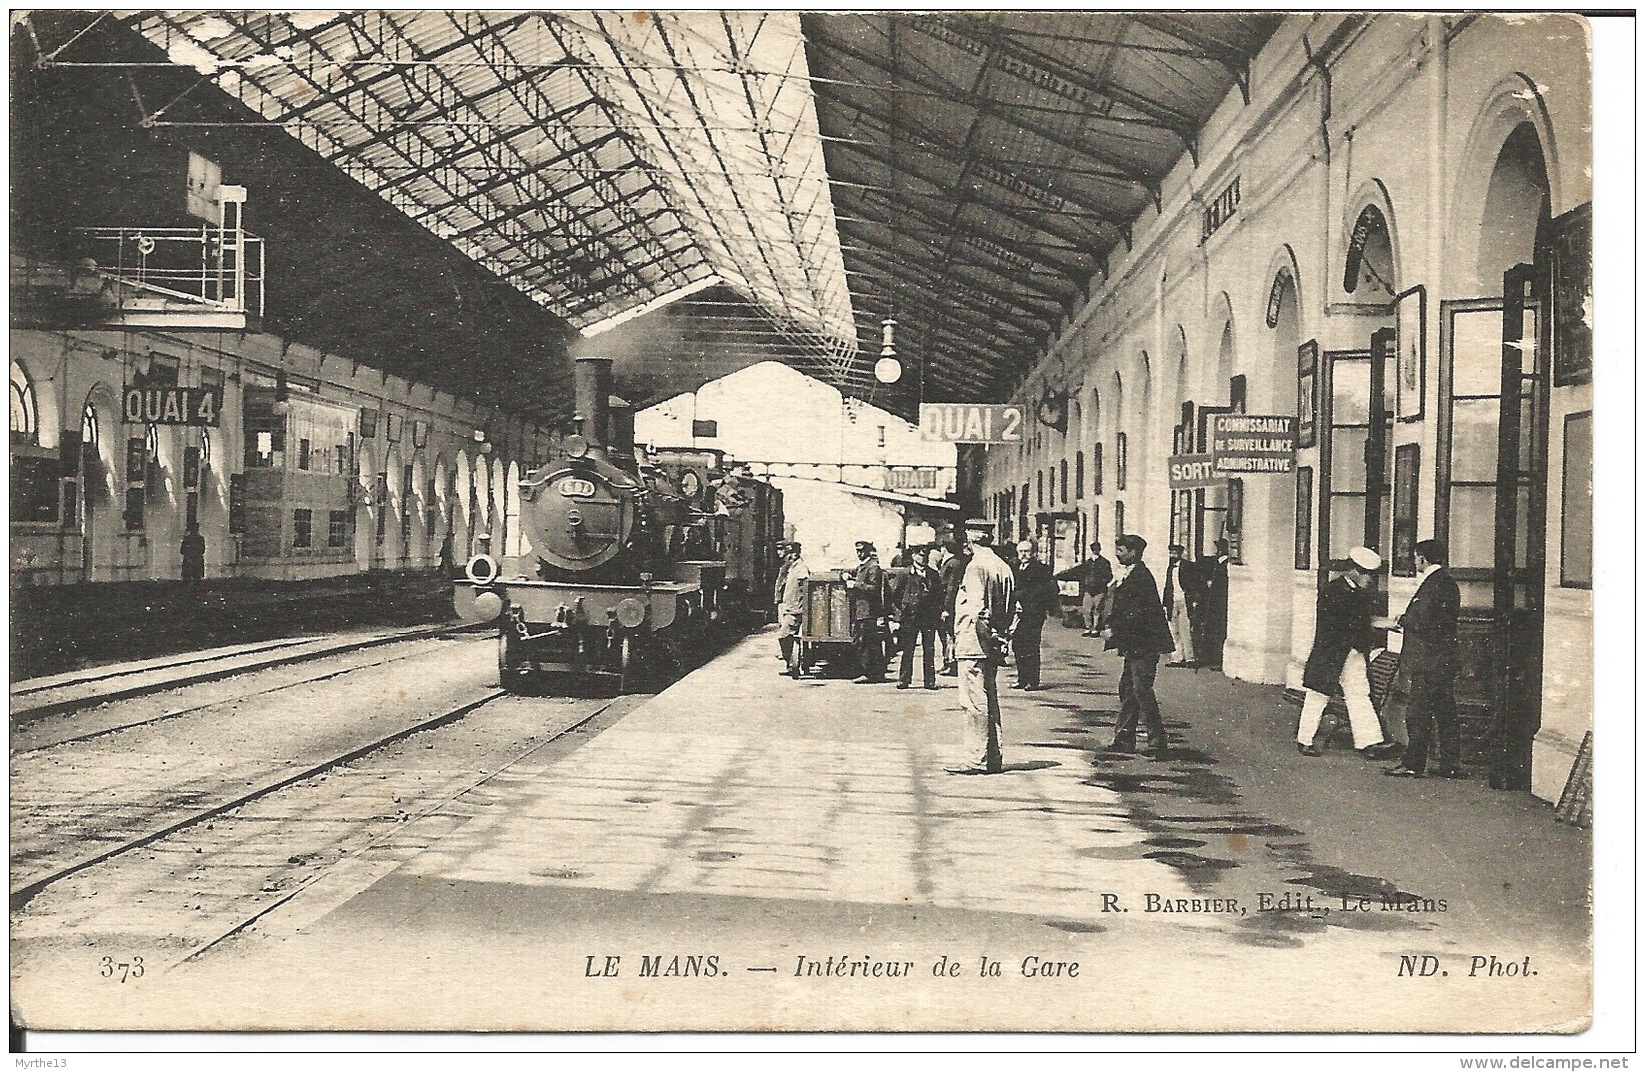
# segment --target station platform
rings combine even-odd
[[[1213,672],[1162,668],[1158,689],[1176,757],[1164,763],[1103,757],[1116,712],[1119,660],[1070,630],[1047,630],[1043,692],[1004,691],[1004,774],[948,776],[962,729],[954,678],[935,691],[781,677],[772,630],[751,637],[570,750],[528,757],[464,795],[446,823],[388,869],[367,861],[180,972],[175,984],[202,996],[201,1013],[232,1005],[266,1027],[482,1030],[1179,1030],[1443,1032],[1460,1021],[1477,1031],[1577,1031],[1587,1023],[1590,987],[1588,832],[1557,823],[1549,806],[1473,782],[1392,780],[1350,750],[1303,758],[1293,748],[1294,713],[1277,688],[1235,682]]]
[[[422,570],[357,573],[313,580],[283,581],[224,577],[199,581],[148,581],[62,585],[13,585],[10,591],[10,673],[12,680],[62,674],[87,667],[159,658],[221,646],[287,639],[345,629],[406,627],[453,621],[450,580],[436,572]]]

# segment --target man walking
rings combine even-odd
[[[1032,691],[1040,689],[1041,644],[1044,621],[1060,606],[1060,593],[1050,567],[1038,559],[1034,542],[1024,540],[1017,544],[1017,568],[1015,580],[1015,595],[1017,607],[1016,623],[1012,635],[1012,648],[1016,663],[1016,681],[1011,688]]]
[[[1098,636],[1102,629],[1105,603],[1109,586],[1113,576],[1112,564],[1101,554],[1101,541],[1093,541],[1091,545],[1091,557],[1077,566],[1056,575],[1057,581],[1078,581],[1080,588],[1082,621],[1085,626],[1082,636],[1089,637]]]
[[[1460,741],[1455,711],[1454,684],[1461,658],[1458,628],[1461,592],[1445,568],[1446,548],[1434,539],[1417,542],[1413,554],[1422,581],[1399,621],[1404,640],[1400,657],[1410,675],[1410,693],[1407,720],[1410,742],[1402,761],[1384,773],[1399,777],[1423,777],[1430,750],[1437,742],[1438,777],[1467,778],[1460,765]]]
[[[1168,666],[1194,666],[1193,631],[1188,608],[1191,593],[1196,582],[1192,575],[1192,564],[1185,559],[1185,547],[1180,544],[1170,544],[1168,551],[1169,557],[1162,590],[1162,605],[1174,643]]]
[[[858,541],[855,546],[859,562],[857,569],[847,580],[847,587],[851,594],[852,632],[860,675],[854,683],[865,684],[884,682],[887,664],[883,640],[885,617],[886,574],[878,562],[876,549],[870,541]]]
[[[936,635],[941,615],[942,595],[938,573],[928,565],[929,548],[920,547],[913,550],[907,573],[897,586],[896,604],[893,609],[901,658],[897,689],[908,689],[911,685],[915,644],[923,644],[923,688],[935,690],[935,657]]]
[[[1341,575],[1325,584],[1318,597],[1313,645],[1302,676],[1305,695],[1297,733],[1298,753],[1314,758],[1323,754],[1313,741],[1331,695],[1342,694],[1348,711],[1355,747],[1371,759],[1386,755],[1380,723],[1370,699],[1367,660],[1372,647],[1372,579],[1382,566],[1379,554],[1363,546],[1351,550]]]
[[[1153,688],[1160,656],[1174,647],[1153,574],[1141,560],[1147,542],[1139,535],[1126,534],[1116,537],[1116,553],[1119,563],[1111,591],[1106,646],[1123,656],[1124,666],[1119,686],[1121,706],[1114,736],[1108,752],[1115,756],[1136,754],[1138,722],[1145,724],[1149,735],[1148,750],[1152,759],[1163,760],[1170,758],[1168,739]]]
[[[1006,564],[993,552],[989,535],[979,533],[955,603],[955,655],[958,662],[962,704],[968,716],[965,732],[965,762],[944,769],[950,774],[994,774],[1004,770],[1000,744],[1001,716],[997,691],[997,672],[1002,659],[1002,637],[1008,630],[1013,603],[1013,578]],[[956,530],[947,536],[950,547],[957,552],[963,545],[963,536]]]
[[[779,646],[786,672],[797,679],[801,675],[802,667],[794,652],[795,643],[801,632],[806,598],[806,582],[809,576],[809,569],[802,557],[802,548],[799,542],[789,542],[785,547],[785,559],[781,600],[778,608],[779,622]]]

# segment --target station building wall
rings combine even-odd
[[[1490,553],[1490,491],[1462,488],[1460,476],[1496,472],[1495,430],[1447,409],[1441,390],[1465,379],[1469,363],[1500,362],[1501,333],[1483,352],[1468,356],[1461,331],[1446,349],[1459,301],[1501,302],[1504,270],[1531,259],[1556,222],[1580,215],[1591,201],[1588,25],[1574,16],[1300,15],[1290,16],[1252,64],[1250,102],[1233,89],[1161,191],[1161,211],[1145,210],[1128,249],[1120,248],[1016,399],[1031,405],[1048,388],[1069,396],[1068,432],[1038,426],[1022,447],[989,449],[983,499],[1008,530],[1044,511],[1076,511],[1085,530],[1109,543],[1119,524],[1146,537],[1156,564],[1174,538],[1207,555],[1233,509],[1238,516],[1225,668],[1235,678],[1297,687],[1312,638],[1315,597],[1331,560],[1365,539],[1346,459],[1365,439],[1364,429],[1340,428],[1326,457],[1326,406],[1344,424],[1369,422],[1368,356],[1374,331],[1395,327],[1394,296],[1421,285],[1426,346],[1419,408],[1396,398],[1394,361],[1383,402],[1393,412],[1386,473],[1416,450],[1415,484],[1386,490],[1380,543],[1388,558],[1393,500],[1415,504],[1413,538],[1446,537],[1455,561]],[[1591,569],[1582,569],[1591,486],[1584,422],[1592,407],[1592,384],[1581,375],[1548,388],[1548,462],[1538,488],[1546,500],[1542,713],[1532,761],[1532,790],[1545,799],[1557,798],[1592,718]],[[1209,490],[1183,508],[1168,490],[1164,462],[1185,443],[1175,432],[1184,406],[1224,407],[1242,386],[1246,413],[1299,414],[1299,345],[1317,343],[1316,385],[1330,363],[1337,397],[1316,393],[1317,444],[1298,452],[1298,475],[1245,477],[1237,494]],[[1398,615],[1416,588],[1415,576],[1390,576],[1388,613]],[[1489,600],[1489,578],[1463,582],[1475,605]],[[1330,547],[1319,547],[1321,510],[1332,510]],[[1064,464],[1086,476],[1064,489]],[[1350,258],[1361,265],[1348,290]]]
[[[551,439],[539,426],[332,354],[266,334],[147,330],[11,330],[11,583],[38,585],[181,579],[181,544],[192,514],[205,543],[205,576],[304,579],[376,570],[423,570],[438,568],[448,536],[450,561],[460,566],[488,533],[496,550],[505,548],[518,515],[517,495],[509,498],[520,468],[548,456]],[[182,386],[221,385],[224,403],[217,428],[122,424],[123,387],[158,369]],[[268,408],[283,393],[281,450],[259,458],[256,426],[271,428]]]

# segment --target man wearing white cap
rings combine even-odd
[[[1363,546],[1350,551],[1341,576],[1326,583],[1318,598],[1314,641],[1303,675],[1305,694],[1297,735],[1298,753],[1311,757],[1323,754],[1313,742],[1330,697],[1340,692],[1348,710],[1355,748],[1376,759],[1383,755],[1381,726],[1369,695],[1367,658],[1373,646],[1371,624],[1373,612],[1371,582],[1383,563],[1377,553]]]

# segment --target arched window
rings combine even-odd
[[[39,415],[34,386],[20,362],[12,360],[10,364],[10,434],[12,443],[37,444],[39,440]]]
[[[81,437],[82,445],[90,454],[94,455],[100,450],[100,426],[95,407],[92,403],[87,402],[82,412]]]

